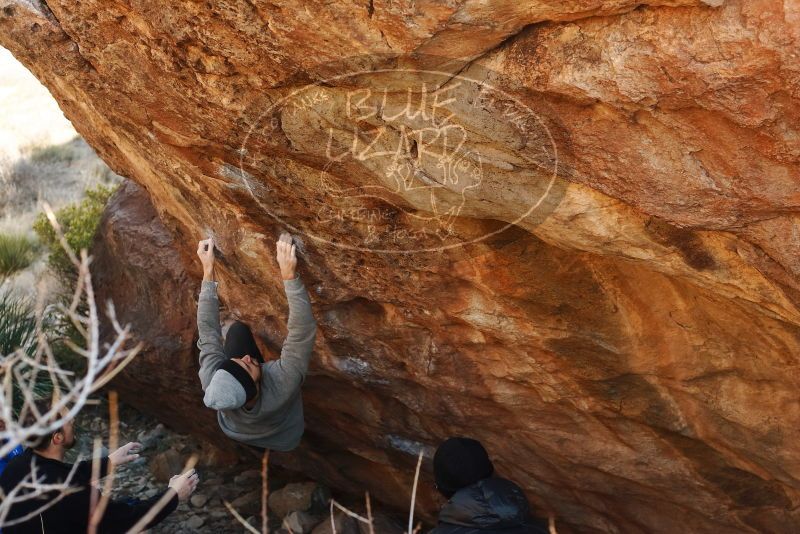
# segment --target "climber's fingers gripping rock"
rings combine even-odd
[[[204,275],[209,275],[212,273],[214,265],[214,251],[215,245],[212,237],[199,241],[198,245],[197,254],[203,267]]]
[[[295,278],[295,273],[297,264],[296,247],[292,242],[292,238],[289,233],[283,232],[276,243],[277,255],[277,259],[283,280],[290,280]]]

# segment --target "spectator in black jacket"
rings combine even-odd
[[[75,444],[74,427],[71,420],[61,428],[39,439],[37,444],[11,460],[0,478],[0,485],[5,500],[19,486],[17,494],[12,497],[11,507],[2,523],[3,534],[42,533],[53,534],[86,532],[89,522],[92,468],[91,459],[74,465],[63,462],[65,452]],[[165,506],[148,522],[146,528],[150,528],[162,520],[175,510],[179,501],[185,501],[190,497],[198,482],[197,474],[192,470],[182,475],[172,477],[168,489],[147,500],[109,501],[97,529],[98,533],[122,533],[127,531],[149,512],[152,507],[166,494],[168,499]],[[116,468],[137,458],[136,450],[141,446],[137,443],[128,443],[101,460],[100,476],[106,476],[112,464]],[[24,486],[32,481],[32,472],[41,484],[61,485],[69,479],[70,493],[55,490],[44,493],[41,497],[24,499],[25,494],[31,491]],[[45,405],[40,408],[44,414],[50,408]]]
[[[494,467],[481,443],[470,438],[450,438],[441,444],[434,455],[434,476],[437,490],[450,500],[440,510],[437,525],[429,534],[548,534],[547,522],[531,516],[529,505],[521,488],[511,481],[493,476]]]

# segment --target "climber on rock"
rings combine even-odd
[[[284,232],[277,242],[277,260],[289,305],[288,332],[278,360],[265,362],[247,325],[237,321],[229,328],[223,345],[219,316],[219,304],[217,294],[217,283],[214,279],[214,242],[210,238],[199,242],[197,252],[203,267],[204,274],[198,304],[197,320],[199,333],[198,341],[200,370],[199,375],[204,394],[205,405],[216,410],[219,424],[224,433],[232,439],[260,449],[289,451],[297,447],[304,431],[304,423],[301,387],[306,375],[316,335],[316,322],[313,316],[308,293],[296,272],[297,261],[296,250],[290,234]]]

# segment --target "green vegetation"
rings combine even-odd
[[[42,163],[51,164],[58,163],[69,164],[77,157],[72,142],[58,145],[37,146],[29,147],[28,149],[30,161],[37,163]]]
[[[36,349],[36,322],[33,304],[28,298],[15,294],[8,290],[3,290],[0,294],[0,354],[7,356],[12,354],[21,349],[29,356],[33,356]],[[43,398],[51,394],[53,389],[53,384],[47,373],[40,373],[35,381],[32,392],[36,397]],[[12,381],[12,406],[16,411],[22,403],[22,394],[16,376]]]
[[[12,235],[0,234],[0,278],[9,276],[28,267],[35,260],[37,249],[36,243],[31,239],[23,235]]]
[[[105,206],[117,186],[98,185],[86,191],[85,198],[76,203],[68,205],[56,211],[55,215],[64,236],[71,249],[77,253],[82,249],[90,250]],[[86,341],[69,318],[56,307],[51,310],[44,325],[55,357],[63,368],[82,373],[86,363],[84,359],[69,348],[69,341],[81,347]],[[73,287],[78,272],[58,240],[55,231],[44,213],[37,217],[33,228],[48,251],[48,263],[55,274],[61,278],[65,287]],[[72,297],[70,293],[59,296],[59,300],[63,306],[68,306]],[[78,313],[85,313],[87,308],[86,302],[79,302]]]
[[[40,334],[45,336],[56,361],[61,368],[79,373],[86,367],[86,358],[70,349],[70,342],[85,347],[85,339],[62,308],[71,304],[77,273],[44,214],[39,213],[34,224],[35,235],[29,235],[30,223],[39,211],[38,204],[43,198],[57,206],[56,216],[66,240],[75,252],[91,247],[103,210],[116,185],[99,185],[87,190],[83,199],[81,193],[90,184],[118,182],[119,178],[99,159],[81,138],[54,146],[38,142],[20,148],[22,158],[14,160],[0,158],[0,171],[4,185],[0,189],[0,212],[6,215],[3,230],[0,234],[0,360],[20,349],[29,356],[35,355]],[[36,288],[29,286],[35,276],[18,278],[5,285],[3,280],[30,267],[42,252],[46,253],[50,271],[61,280],[61,289],[55,294],[50,293],[40,321],[41,332],[36,333],[37,317],[33,297]],[[33,377],[35,367],[21,361],[14,369],[23,376],[11,375],[14,406],[20,406],[20,382]],[[35,377],[34,396],[41,397],[50,395],[54,386],[48,372],[40,370]],[[80,312],[87,309],[84,295],[78,306]]]
[[[35,330],[36,322],[32,303],[28,298],[14,294],[10,291],[6,290],[0,293],[0,354],[7,355],[22,347],[30,356],[35,340]]]
[[[115,190],[117,186],[99,185],[86,191],[86,197],[78,203],[72,204],[58,210],[55,214],[69,245],[76,253],[83,249],[90,249],[106,203]],[[73,280],[77,273],[74,266],[60,244],[52,227],[43,212],[37,218],[34,224],[34,229],[40,240],[47,248],[49,252],[48,262],[56,274],[67,280]]]

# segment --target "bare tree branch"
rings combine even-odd
[[[223,502],[226,507],[231,513],[237,521],[244,526],[247,531],[256,534],[260,532],[247,522],[233,507],[227,500]]]
[[[262,479],[261,514],[262,518],[262,534],[269,534],[268,521],[268,469],[269,449],[265,449],[262,459],[262,469],[261,473]]]
[[[555,515],[551,513],[550,515],[549,513],[548,524],[548,528],[549,534],[557,534],[557,531],[555,521]]]
[[[113,486],[116,466],[114,462],[109,462],[109,471],[105,481],[102,496],[100,501],[95,509],[94,490],[93,490],[92,506],[90,513],[89,534],[95,534],[108,504]],[[119,425],[118,410],[118,397],[116,391],[109,391],[109,451],[115,451],[118,446],[118,429]],[[100,458],[96,450],[93,459]],[[93,477],[92,483],[94,488],[96,482]]]
[[[127,532],[127,534],[135,534],[145,529],[146,525],[151,522],[160,511],[167,505],[174,495],[174,490],[168,489],[150,510],[132,527]],[[180,472],[185,473],[197,464],[198,456],[193,454],[187,461],[182,471]]]
[[[126,347],[131,338],[129,327],[121,327],[117,321],[113,306],[109,304],[107,314],[113,324],[115,336],[112,342],[103,346],[100,341],[100,321],[89,267],[92,260],[85,249],[76,254],[69,246],[50,206],[45,204],[44,209],[59,242],[77,271],[77,279],[68,306],[45,306],[40,291],[35,308],[35,346],[16,350],[10,354],[0,356],[0,382],[4,390],[0,398],[0,421],[4,424],[0,433],[0,456],[8,455],[18,444],[29,448],[41,438],[61,428],[75,417],[89,401],[89,397],[124,368],[141,349],[141,344],[131,348]],[[45,484],[32,467],[31,474],[5,496],[0,491],[0,526],[17,524],[37,515],[76,489],[70,487],[71,478],[62,484]],[[58,308],[76,329],[83,341],[78,345],[69,340],[64,343],[85,363],[85,372],[78,373],[64,368],[55,356],[45,325],[46,314]],[[43,506],[25,517],[6,521],[12,505],[45,495],[50,498]],[[47,410],[40,410],[36,404],[44,384],[52,388],[52,401]],[[105,495],[96,510],[102,515],[107,499]],[[15,390],[21,402],[21,406],[14,406]],[[107,490],[113,482],[106,481]]]
[[[365,495],[366,507],[368,522],[369,534],[375,534],[371,505],[371,502],[369,492],[366,492]]]
[[[414,531],[412,530],[414,514],[416,495],[419,477],[423,456],[423,452],[424,451],[420,450],[417,464],[416,469],[412,491],[410,509],[408,527],[407,534],[413,534]]]

